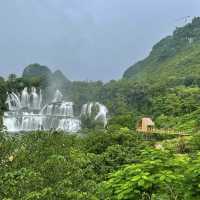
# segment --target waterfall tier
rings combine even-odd
[[[20,94],[12,92],[13,93],[8,94],[7,100],[6,102],[9,108],[9,111],[4,113],[3,121],[5,127],[7,127],[8,132],[32,131],[41,130],[61,130],[67,132],[78,132],[81,128],[81,122],[79,118],[83,116],[88,116],[97,121],[100,121],[105,127],[107,123],[107,119],[108,109],[103,105],[97,102],[93,102],[85,104],[82,107],[81,114],[78,118],[74,116],[73,102],[64,101],[62,93],[58,90],[56,91],[52,101],[48,101],[52,103],[44,104],[42,95],[42,91],[32,87],[31,89],[25,88],[23,90]]]
[[[82,107],[81,114],[81,116],[88,116],[89,118],[93,118],[94,120],[99,121],[103,123],[104,127],[107,125],[107,117],[108,111],[107,107],[102,104],[101,104],[98,102],[91,102],[86,104],[85,103]]]
[[[33,87],[29,92],[27,87],[19,94],[14,93],[8,94],[7,102],[9,109],[9,111],[4,113],[3,121],[5,127],[7,127],[8,132],[32,131],[39,130],[62,130],[68,132],[78,132],[81,127],[81,121],[77,118],[74,117],[73,102],[69,102],[63,101],[63,96],[61,92],[57,90],[53,99],[52,103],[47,104],[42,107],[43,102],[42,101],[42,92],[37,90]]]

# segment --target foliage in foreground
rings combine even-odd
[[[80,136],[61,133],[36,132],[17,136],[12,136],[1,134],[0,147],[0,199],[11,199],[15,200],[22,199],[26,200],[45,199],[75,199],[79,200],[102,199],[117,199],[121,200],[128,199],[157,199],[161,200],[174,199],[187,200],[200,198],[200,169],[200,148],[199,144],[200,139],[199,135],[195,136],[188,142],[189,154],[179,154],[172,149],[155,149],[154,145],[156,141],[147,141],[141,136],[125,128],[119,130],[95,131]]]
[[[10,137],[12,136],[1,135],[0,146],[0,199],[11,199],[15,200],[20,199],[73,199],[98,199],[96,193],[98,185],[101,182],[106,178],[108,174],[120,168],[121,165],[132,163],[136,160],[137,154],[140,148],[145,145],[146,142],[143,143],[127,130],[122,129],[114,133],[102,132],[90,133],[84,136],[69,135],[62,133],[54,133],[38,132]]]

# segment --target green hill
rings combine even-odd
[[[23,72],[23,77],[29,78],[38,77],[50,77],[52,76],[52,72],[51,71],[47,66],[43,66],[39,64],[34,63],[36,64],[31,64],[26,67]]]
[[[60,89],[64,87],[71,82],[67,79],[63,73],[59,70],[53,72],[46,66],[41,65],[36,63],[37,64],[31,64],[26,67],[23,72],[23,78],[30,80],[38,80],[44,83],[40,83],[45,87],[51,87],[49,86]]]
[[[149,56],[143,60],[135,64],[126,70],[123,76],[124,78],[131,79],[138,81],[145,81],[149,82],[162,81],[173,79],[180,79],[185,78],[189,76],[195,76],[200,75],[200,17],[197,17],[192,20],[192,22],[183,27],[177,28],[174,32],[172,36],[169,36],[163,39],[158,43],[154,46]]]

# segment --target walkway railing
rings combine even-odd
[[[137,129],[136,131],[140,133],[149,134],[153,133],[162,134],[170,134],[174,135],[187,136],[193,131],[189,130],[185,131],[180,131],[172,129],[161,129],[153,128],[145,131],[141,129]]]

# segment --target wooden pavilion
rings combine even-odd
[[[155,127],[155,123],[153,122],[151,118],[145,117],[146,118],[142,118],[138,123],[136,129],[138,130],[136,131],[143,132],[149,132],[153,131]]]

